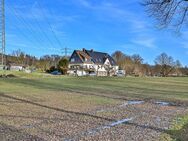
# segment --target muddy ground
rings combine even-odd
[[[54,99],[46,94],[47,98],[42,100],[37,98],[29,99],[16,96],[1,94],[0,101],[0,137],[1,141],[41,141],[45,140],[50,141],[60,141],[95,140],[128,141],[155,141],[160,140],[161,134],[168,130],[174,121],[174,120],[178,120],[179,115],[183,115],[188,113],[188,109],[186,106],[154,100],[147,101],[119,100],[112,103],[114,104],[94,105],[89,103],[85,104],[81,101],[79,105],[75,106],[73,101],[68,104],[65,99],[63,105],[63,101],[59,101],[59,97]],[[84,96],[76,94],[79,97]],[[71,94],[72,97],[75,94]],[[52,96],[56,97],[56,95]]]

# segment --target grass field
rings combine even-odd
[[[92,111],[100,107],[112,107],[122,102],[122,100],[142,100],[146,101],[159,100],[177,103],[178,104],[188,106],[188,78],[184,77],[180,78],[153,78],[147,77],[140,78],[128,77],[124,78],[112,77],[79,77],[57,76],[52,76],[45,74],[39,73],[27,74],[20,72],[5,72],[8,73],[15,74],[16,78],[0,78],[0,112],[1,124],[6,125],[13,127],[17,129],[21,128],[20,125],[29,125],[34,122],[30,117],[37,117],[43,115],[47,118],[50,114],[53,119],[53,115],[58,115],[61,113],[54,113],[53,109],[54,110],[59,111],[65,110],[62,112],[76,114],[81,113],[84,115],[88,112]],[[31,131],[31,129],[27,129],[25,134],[29,132],[35,135],[36,131]],[[112,113],[106,113],[101,117],[106,117],[106,115],[113,117]],[[178,131],[182,129],[186,125],[188,121],[186,121],[181,127]],[[28,118],[20,121],[21,117],[26,117],[26,114]],[[173,136],[177,132],[170,132]],[[44,110],[45,108],[50,110]],[[95,115],[96,117],[101,115]],[[12,117],[16,117],[17,115],[17,119]],[[87,117],[85,120],[88,121]],[[76,132],[76,128],[75,131],[70,132]]]
[[[115,97],[134,98],[153,99],[151,98],[157,99],[161,99],[171,101],[175,101],[188,102],[188,77],[176,78],[149,78],[151,77],[146,78],[144,77],[140,78],[130,77],[124,78],[110,77],[112,78],[104,77],[78,77],[56,76],[52,76],[40,74],[39,73],[33,74],[24,74],[20,72],[15,73],[19,78],[5,79],[1,79],[0,82],[1,92],[9,93],[13,92],[14,93],[25,94],[26,89],[31,93],[37,91],[40,93],[40,91],[64,91],[79,92],[84,94],[95,95],[104,95],[108,97]],[[22,88],[26,87],[25,92]]]

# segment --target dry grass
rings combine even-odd
[[[125,112],[123,108],[122,111],[118,108],[113,111],[95,112],[101,109],[117,107],[120,104],[127,99],[143,99],[146,101],[149,99],[158,99],[176,102],[187,105],[188,97],[188,78],[111,78],[103,77],[105,78],[82,77],[77,77],[51,76],[39,73],[29,74],[24,74],[20,72],[13,72],[18,77],[14,78],[0,78],[0,130],[3,129],[4,133],[0,134],[0,138],[5,140],[7,139],[18,140],[30,137],[38,139],[56,140],[52,138],[58,137],[61,138],[71,136],[81,131],[87,130],[98,126],[102,124],[106,121],[110,122],[117,118],[121,118],[125,116],[137,114],[146,108],[149,114],[153,112],[152,106],[142,105],[130,108]],[[168,111],[178,110],[175,107],[165,108],[160,107],[160,111],[164,112]]]

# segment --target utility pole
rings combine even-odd
[[[0,64],[1,66],[5,66],[6,65],[5,58],[5,0],[0,0],[1,1],[0,6],[1,4],[0,9],[0,45],[1,43],[0,48]]]

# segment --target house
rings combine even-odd
[[[67,72],[71,75],[75,75],[82,76],[89,75],[106,76],[110,76],[115,75],[119,68],[114,60],[109,54],[101,52],[97,52],[93,50],[88,50],[85,49],[81,50],[75,50],[71,56],[69,60],[69,72]]]
[[[8,63],[7,68],[7,70],[18,71],[23,71],[25,69],[23,65],[18,64],[14,63]]]

